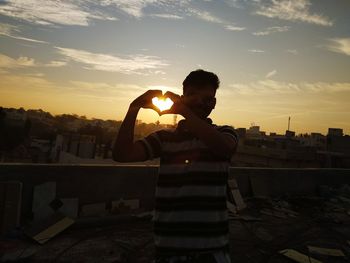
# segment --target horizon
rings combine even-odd
[[[62,115],[76,115],[80,118],[86,117],[86,120],[90,121],[91,120],[95,120],[110,121],[108,120],[119,122],[119,121],[123,121],[123,119],[118,119],[120,120],[114,119],[102,119],[93,117],[89,117],[84,115],[79,115],[75,113],[64,113],[54,114],[50,112],[43,109],[27,109],[23,107],[18,108],[13,108],[17,110],[21,109],[22,108],[26,111],[31,110],[42,110],[42,111],[50,114],[54,117],[56,117]],[[259,131],[264,132],[268,135],[272,133],[276,133],[278,135],[282,135],[289,129],[287,128],[284,132],[280,133],[272,130],[267,130],[258,125],[259,124],[252,123],[250,127],[255,126],[253,125],[259,126],[261,130]],[[324,132],[324,133],[320,131],[308,131],[303,133],[292,129],[289,130],[295,132],[296,136],[304,134],[319,133],[323,135],[327,135],[328,131]],[[159,124],[164,125],[173,125],[173,123],[164,123],[159,120],[161,119],[159,119],[154,122],[146,122],[143,120],[138,118],[137,120],[141,121],[142,123],[149,124],[159,121]],[[336,128],[343,129],[343,136],[350,136],[350,135],[346,133],[342,127],[327,127],[330,128]],[[230,125],[234,127],[235,129],[242,128],[249,129],[249,127],[237,127],[231,124],[226,123],[226,125]],[[182,119],[184,118],[178,118],[177,123]],[[214,120],[213,120],[213,124],[219,124],[214,122],[216,121]],[[1,109],[1,107],[5,108],[7,107],[0,106]]]
[[[291,129],[297,133],[319,132],[326,135],[329,127],[342,128],[345,135],[350,133],[350,39],[350,0],[251,0],[198,1],[192,0],[170,1],[139,0],[131,1],[120,0],[86,1],[65,0],[60,2],[49,0],[44,2],[37,0],[9,0],[0,3],[0,103],[3,107],[44,109],[53,114],[75,114],[89,118],[123,120],[131,101],[148,89],[159,89],[182,94],[182,82],[191,71],[201,68],[218,74],[221,84],[217,92],[217,105],[210,116],[217,125],[227,124],[236,127],[250,127],[253,122],[264,131],[284,134],[288,126],[288,117],[291,116]],[[137,118],[147,123],[172,123],[173,115],[161,116],[151,110],[141,110]]]

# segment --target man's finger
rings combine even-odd
[[[162,90],[150,90],[150,95],[155,97],[159,97],[162,96]]]
[[[171,114],[176,114],[170,109],[168,110],[160,111],[160,115]]]
[[[152,106],[151,108],[155,111],[160,115],[160,111],[161,112],[159,108],[153,105]]]
[[[172,92],[168,91],[164,94],[164,97],[168,97],[174,101],[174,100],[178,100],[180,97],[180,96]]]

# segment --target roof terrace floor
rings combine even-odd
[[[323,262],[349,262],[350,256],[350,208],[349,199],[342,197],[318,197],[302,196],[298,197],[280,199],[258,198],[250,198],[246,200],[247,208],[235,215],[230,214],[230,237],[231,257],[233,262],[267,262],[271,263],[284,262],[294,262],[279,252],[285,249],[293,249],[305,255],[310,256]],[[1,240],[0,251],[3,261],[10,258],[15,259],[26,258],[26,262],[138,262],[143,263],[152,262],[154,255],[154,248],[152,234],[152,223],[149,217],[141,219],[133,216],[124,216],[122,220],[113,221],[104,219],[96,220],[91,219],[89,224],[78,222],[43,245],[38,245],[28,238],[21,236]],[[310,253],[307,246],[340,249],[346,257],[337,257]]]

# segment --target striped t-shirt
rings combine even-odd
[[[154,236],[157,255],[184,255],[202,251],[227,249],[229,239],[228,216],[226,202],[226,190],[230,160],[231,156],[224,157],[216,155],[202,142],[184,128],[184,120],[178,123],[177,129],[161,130],[153,133],[142,140],[150,159],[160,157],[159,175],[156,188],[155,201]],[[232,126],[215,126],[208,117],[208,122],[221,133],[231,137],[237,142],[237,136]]]

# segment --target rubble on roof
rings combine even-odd
[[[250,262],[289,263],[296,254],[312,262],[348,262],[350,255],[350,231],[349,198],[348,185],[337,188],[321,187],[318,196],[283,196],[272,198],[261,196],[250,197],[243,200],[247,207],[239,211],[234,203],[229,213],[231,258],[233,262]],[[152,228],[152,212],[140,210],[138,201],[118,200],[124,202],[115,202],[114,206],[106,201],[103,206],[107,211],[106,216],[77,217],[74,224],[39,247],[32,242],[20,236],[11,238],[21,243],[12,247],[0,246],[0,255],[9,258],[21,255],[28,257],[34,262],[46,262],[50,261],[65,262],[80,260],[86,262],[133,262],[148,263],[152,261],[154,250]],[[25,247],[32,248],[26,251]],[[280,250],[286,252],[281,254]],[[84,224],[89,220],[89,224]],[[5,241],[0,239],[0,243]]]

